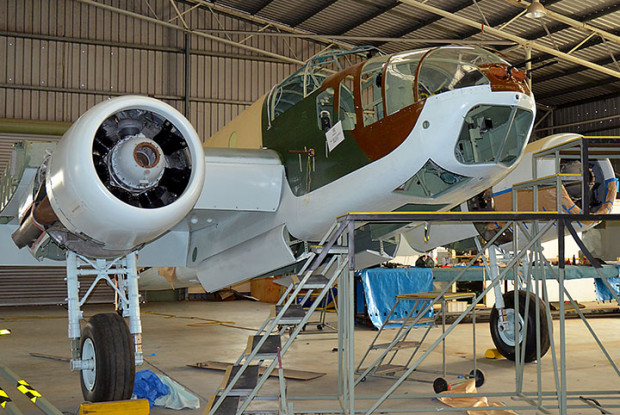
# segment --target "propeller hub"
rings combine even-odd
[[[121,187],[131,192],[142,192],[156,186],[163,175],[166,164],[164,154],[160,146],[153,140],[140,133],[135,135],[127,136],[117,143],[113,149],[110,156],[110,172],[116,183]]]

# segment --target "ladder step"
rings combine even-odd
[[[271,360],[277,358],[277,351],[281,346],[281,339],[279,335],[269,335],[267,339],[263,344],[258,352],[253,359],[256,360]],[[261,340],[263,336],[249,336],[248,343],[245,353],[246,356],[249,356],[256,347]]]
[[[392,348],[392,350],[411,348],[418,347],[421,343],[418,341],[401,341],[403,342],[396,343]],[[371,349],[373,350],[380,349],[386,349],[392,343],[384,343],[380,344],[377,344],[373,345]]]
[[[391,319],[385,322],[385,324],[398,324],[406,326],[411,326],[413,322],[414,322],[416,317],[412,317],[406,318],[407,317],[403,318]],[[433,317],[423,317],[418,320],[415,324],[416,325],[426,324],[435,322],[435,318]]]
[[[258,415],[277,414],[281,413],[279,409],[280,396],[255,396],[252,401],[250,405],[242,414],[249,415]],[[244,399],[248,398],[241,398],[242,403]]]
[[[230,391],[228,396],[248,396],[258,383],[259,369],[259,365],[249,365]],[[225,377],[221,387],[220,392],[226,388],[242,367],[241,365],[230,366],[226,371]]]
[[[299,324],[307,314],[301,305],[292,304],[286,310],[279,322],[285,325],[292,325]],[[284,306],[282,305],[277,305],[272,308],[271,319],[275,318],[280,313]]]
[[[374,373],[378,375],[401,371],[406,369],[406,366],[400,365],[392,365],[389,364],[385,365],[381,365],[377,367]]]
[[[323,275],[321,274],[312,274],[308,279],[305,284],[303,284],[302,288],[305,289],[322,289],[326,287],[330,280]]]
[[[239,402],[240,398],[237,396],[226,396],[220,406],[219,406],[214,415],[235,415],[238,409]],[[209,400],[207,404],[206,409],[204,413],[208,414],[213,406],[217,398],[217,395],[212,395]]]

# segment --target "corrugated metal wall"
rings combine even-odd
[[[0,267],[0,306],[35,305],[45,305],[66,304],[67,290],[64,280],[66,272],[64,267]],[[103,303],[113,303],[115,298],[113,289],[103,282],[100,282],[89,296],[88,304]],[[95,277],[80,277],[80,297],[85,294]]]
[[[72,122],[98,102],[117,95],[140,94],[156,96],[184,113],[185,87],[186,36],[183,32],[70,0],[1,0],[0,5],[0,118]],[[190,36],[190,104],[188,117],[202,138],[206,139],[269,90],[271,86],[296,70],[296,66],[197,36]],[[16,268],[0,267],[0,305],[43,304],[63,303],[66,296],[63,268]],[[251,37],[245,44],[305,61],[320,50],[320,45],[308,41]],[[240,29],[257,30],[259,26],[234,18],[213,14],[206,10],[193,10],[183,16],[192,28]],[[132,1],[109,0],[102,3],[166,21],[174,19],[176,13],[168,0]],[[54,140],[59,137],[27,137],[17,134],[0,134],[0,173],[5,168],[13,142],[21,139]],[[113,297],[111,289],[101,286],[93,298],[94,302],[110,301]],[[237,34],[230,39],[240,41],[244,38]],[[179,5],[182,12],[190,7]]]
[[[185,83],[185,36],[183,32],[71,0],[5,0],[0,3],[0,56],[4,57],[0,63],[0,118],[36,120],[73,121],[96,103],[113,96],[128,94],[146,94],[160,98],[184,113]],[[285,63],[192,34],[190,38],[190,105],[188,117],[201,136],[206,139],[270,89],[272,85],[297,69],[295,65]],[[308,41],[278,38],[250,37],[243,44],[303,60],[320,51],[320,45]],[[193,10],[183,16],[191,28],[240,29],[257,30],[260,26],[234,18],[213,14],[207,10]],[[109,5],[166,21],[175,18],[176,13],[168,0],[155,0],[147,2],[106,1]],[[243,35],[230,35],[232,41],[242,41]],[[191,7],[179,5],[181,12]],[[4,164],[0,159],[0,170]]]
[[[561,125],[581,122],[589,120],[598,120],[598,121],[581,125],[577,125],[559,129],[555,132],[573,132],[593,136],[620,136],[620,118],[613,118],[620,116],[620,98],[616,97],[600,101],[559,109],[554,111],[554,125]]]

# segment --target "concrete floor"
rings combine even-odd
[[[251,301],[228,302],[197,302],[151,303],[142,305],[143,316],[145,368],[164,373],[189,389],[201,398],[202,408],[198,410],[183,410],[184,414],[203,414],[206,399],[216,391],[222,380],[223,372],[195,369],[185,365],[208,360],[233,362],[244,349],[251,328],[259,327],[269,313],[270,305]],[[69,345],[66,335],[66,311],[60,307],[0,308],[0,328],[10,328],[13,334],[0,337],[0,363],[9,367],[66,414],[76,414],[82,400],[78,373],[70,373],[67,362],[31,357],[30,352],[69,357]],[[568,384],[572,390],[611,390],[616,392],[615,399],[599,400],[620,405],[620,378],[609,365],[580,320],[567,320]],[[308,334],[299,337],[284,358],[285,366],[292,369],[326,372],[326,376],[310,381],[288,381],[288,395],[301,396],[334,395],[337,390],[337,338],[335,334]],[[479,392],[503,392],[514,390],[514,373],[512,363],[505,360],[488,360],[483,357],[484,351],[493,346],[486,323],[478,323],[476,336],[479,367],[485,372],[487,381]],[[461,324],[447,339],[448,369],[464,375],[472,369],[472,324]],[[615,360],[620,361],[620,321],[616,318],[596,318],[589,321]],[[404,408],[430,408],[420,413],[447,411],[447,407],[434,398],[395,400],[390,406]],[[390,387],[393,381],[370,377],[356,388],[356,395],[380,395]],[[7,391],[25,414],[37,414],[41,412],[1,377],[0,386]],[[356,327],[356,361],[361,358],[376,332],[365,327]],[[433,388],[427,383],[407,381],[396,391],[403,396],[431,393]],[[551,352],[543,359],[542,372],[544,390],[555,390]],[[430,353],[420,368],[432,370],[441,370],[441,346]],[[526,369],[524,390],[536,391],[536,364],[530,364]],[[312,401],[294,403],[296,408],[317,409],[334,408],[334,404]],[[110,311],[110,307],[90,306],[84,311],[87,316]],[[596,409],[570,409],[569,414],[599,414]],[[266,386],[266,394],[277,392],[278,382],[271,379]],[[153,408],[151,413],[157,415],[179,413],[172,410]],[[414,378],[432,380],[438,375],[418,372]],[[516,401],[509,397],[493,398],[514,405]],[[227,326],[199,319],[209,319],[228,322]],[[436,338],[442,331],[434,328],[430,337]],[[358,407],[368,407],[372,401],[363,401]],[[540,412],[520,410],[520,414]],[[620,409],[611,409],[610,413],[620,413]],[[335,320],[333,313],[329,318]]]

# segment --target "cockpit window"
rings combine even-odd
[[[494,54],[480,47],[462,46],[464,47],[450,47],[433,50],[426,55],[422,61],[417,82],[419,98],[422,99],[437,94],[448,91],[471,86],[490,84],[489,80],[478,69],[478,65],[506,62]]]
[[[429,159],[421,169],[410,179],[394,191],[396,192],[418,197],[433,198],[438,196],[447,191],[463,185],[470,181],[472,177],[465,177],[451,172],[444,169]]]
[[[270,97],[271,101],[270,103],[272,110],[273,118],[277,117],[289,109],[304,98],[308,93],[317,89],[325,78],[324,74],[312,74],[312,76],[307,76],[300,74],[290,78],[280,85],[272,92]]]
[[[361,96],[363,112],[363,118],[364,126],[370,125],[384,117],[382,90],[383,83],[382,78],[383,67],[387,58],[377,61],[371,61],[364,66],[361,73]]]
[[[505,106],[478,105],[471,109],[466,116],[455,149],[455,157],[464,164],[476,164],[497,162],[509,165],[513,164],[520,155],[527,139],[533,116],[531,112],[521,108]]]
[[[356,118],[353,92],[353,82],[354,84],[353,76],[349,75],[341,80],[339,90],[339,119],[342,123],[343,130],[351,130],[355,129],[356,123]]]
[[[415,102],[414,97],[415,77],[417,65],[427,50],[419,50],[421,51],[410,52],[395,56],[390,59],[388,67],[386,71],[386,81],[385,85],[386,91],[386,108],[388,116],[393,114],[406,107],[411,105]]]
[[[317,109],[317,114],[318,126],[320,130],[327,131],[332,127],[334,116],[333,102],[334,96],[334,92],[333,88],[327,88],[326,90],[317,95],[316,101]]]
[[[319,89],[326,78],[338,72],[360,60],[366,60],[369,54],[379,52],[375,47],[362,46],[349,50],[331,49],[325,50],[309,59],[304,66],[272,88],[267,99],[267,115],[270,128],[272,121],[287,111],[300,101]]]

